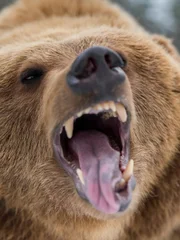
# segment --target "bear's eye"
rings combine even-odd
[[[39,82],[42,78],[44,74],[44,71],[42,69],[38,68],[29,68],[31,69],[27,69],[21,73],[20,78],[21,83],[24,84],[28,85],[36,83],[37,81]]]

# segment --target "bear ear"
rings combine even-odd
[[[153,41],[157,43],[158,45],[162,46],[163,49],[173,57],[179,62],[180,62],[180,56],[178,51],[173,44],[173,40],[160,35],[153,35],[152,37]]]

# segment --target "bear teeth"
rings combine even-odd
[[[113,101],[109,101],[109,102],[102,103],[94,106],[92,108],[88,108],[80,112],[76,115],[78,118],[82,116],[84,114],[97,114],[101,112],[107,111],[111,111],[116,114],[121,122],[123,122],[123,123],[127,121],[127,113],[125,107],[120,103],[114,103]],[[73,117],[72,117],[66,121],[64,125],[67,135],[68,138],[71,139],[73,135],[74,123],[75,118]]]
[[[131,159],[128,163],[124,172],[123,173],[122,178],[126,181],[124,182],[128,182],[132,175],[133,175],[134,167],[134,161]]]
[[[66,133],[68,138],[71,139],[73,134],[74,122],[74,117],[71,118],[67,121],[66,122],[64,126],[65,126]]]
[[[134,171],[134,161],[131,159],[128,163],[128,164],[125,169],[122,175],[122,177],[120,181],[116,183],[115,188],[117,191],[124,188],[125,187],[132,176]]]
[[[85,185],[85,183],[82,171],[78,168],[76,171],[77,174],[82,184]]]
[[[116,103],[116,110],[118,115],[120,119],[123,123],[127,121],[127,113],[125,107],[123,105],[118,103],[117,105]]]

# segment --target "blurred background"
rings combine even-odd
[[[145,28],[154,33],[159,33],[164,35],[174,40],[175,45],[180,49],[180,0],[113,0],[111,1],[116,2],[123,6],[128,12],[132,13],[136,18]],[[0,0],[0,9],[14,1],[12,0]],[[35,0],[28,0],[31,1],[37,1]]]

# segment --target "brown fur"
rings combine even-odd
[[[0,239],[5,240],[35,239],[80,240],[174,240],[180,239],[180,133],[180,80],[179,55],[170,41],[161,36],[152,36],[140,27],[132,17],[116,6],[102,0],[21,0],[4,10],[0,16],[0,145]],[[133,196],[133,200],[128,210],[120,217],[107,217],[93,209],[90,205],[80,199],[75,190],[71,179],[57,163],[54,158],[51,143],[52,132],[57,123],[61,123],[69,117],[74,111],[78,111],[91,103],[91,99],[84,99],[73,94],[66,84],[65,77],[72,63],[79,53],[93,45],[107,46],[123,54],[127,58],[128,64],[126,71],[132,89],[135,108],[134,120],[131,129],[131,156],[135,162],[135,175],[137,182],[137,186]],[[28,87],[23,86],[19,80],[20,73],[29,66],[42,66],[47,73],[38,86]]]

